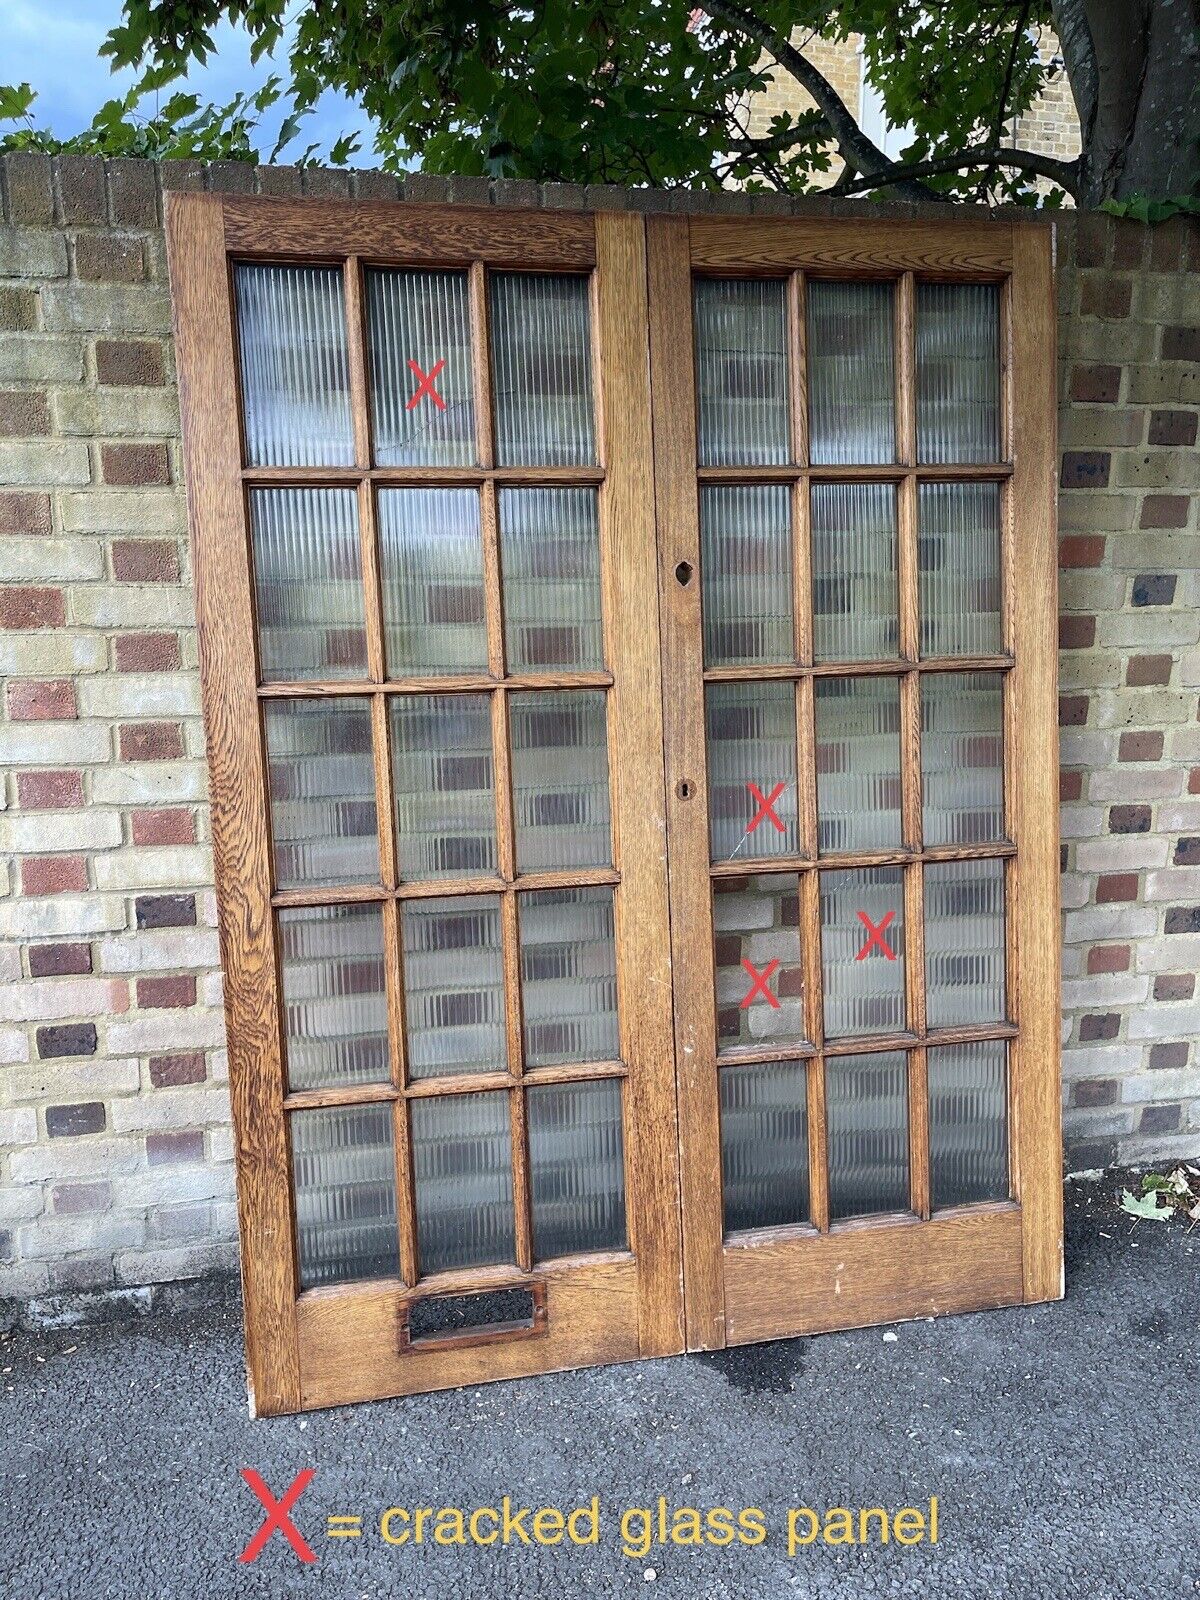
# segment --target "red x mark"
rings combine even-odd
[[[315,1475],[314,1469],[306,1469],[298,1473],[292,1484],[281,1499],[276,1501],[261,1476],[256,1470],[243,1468],[241,1474],[267,1511],[267,1517],[258,1532],[239,1556],[239,1562],[248,1564],[256,1560],[277,1527],[283,1534],[300,1560],[306,1563],[316,1562],[318,1558],[287,1514]]]
[[[407,404],[406,410],[412,411],[425,393],[441,411],[446,409],[446,404],[433,385],[435,379],[445,365],[445,358],[439,359],[427,375],[413,358],[408,358],[407,366],[420,381],[417,389]]]
[[[753,979],[752,987],[740,1004],[740,1009],[746,1009],[760,991],[773,1009],[780,1009],[780,1003],[766,985],[781,962],[777,959],[772,959],[760,973],[749,960],[743,959],[741,963]]]
[[[882,935],[896,916],[895,911],[889,911],[877,926],[871,922],[870,918],[862,910],[856,913],[858,918],[869,931],[869,938],[857,954],[856,960],[861,960],[865,958],[873,946],[877,944],[888,960],[895,960],[896,956]]]
[[[752,833],[763,820],[768,818],[779,833],[785,833],[785,827],[774,811],[774,804],[787,785],[781,780],[772,790],[769,796],[764,796],[756,783],[747,783],[747,787],[760,808],[750,823],[747,832]]]

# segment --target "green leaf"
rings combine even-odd
[[[18,120],[28,116],[36,96],[29,83],[22,83],[18,85],[0,85],[0,121]]]
[[[1122,1191],[1121,1204],[1122,1211],[1139,1219],[1162,1221],[1170,1220],[1175,1208],[1169,1205],[1161,1205],[1157,1193],[1152,1192],[1136,1198],[1128,1189]]]

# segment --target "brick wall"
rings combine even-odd
[[[0,164],[0,758],[0,851],[0,1298],[147,1285],[234,1264],[235,1215],[201,725],[161,217],[163,186],[397,198],[401,186],[384,175],[131,162],[19,155]],[[1197,608],[1200,373],[1200,230],[1171,223],[1154,231],[1089,215],[1062,224],[1062,645],[1067,1136],[1072,1167],[1200,1153],[1200,1010],[1193,984],[1200,957],[1200,612]],[[771,196],[660,194],[412,176],[404,197],[485,203],[861,215],[852,204]]]

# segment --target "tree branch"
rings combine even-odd
[[[998,101],[991,142],[993,146],[999,146],[1004,129],[1005,114],[1012,83],[1016,59],[1021,39],[1027,26],[1032,0],[1024,0],[1013,33],[1005,74]],[[985,170],[981,178],[978,192],[981,199],[993,167]]]
[[[1093,40],[1083,0],[1052,0],[1051,9],[1082,131],[1084,150],[1089,147],[1098,101],[1098,71]]]
[[[923,178],[983,165],[1010,167],[1039,174],[1058,184],[1074,197],[1077,193],[1079,178],[1079,160],[1065,162],[1018,148],[978,145],[945,157],[894,168],[896,176],[903,179]],[[836,186],[839,194],[853,194],[877,188],[893,187],[894,179],[886,173],[883,177],[862,176]]]

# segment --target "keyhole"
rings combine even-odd
[[[679,799],[684,800],[689,800],[692,796],[694,792],[694,786],[690,779],[681,779],[676,786],[676,793]]]
[[[677,566],[675,570],[675,575],[680,586],[686,586],[690,583],[693,573],[693,567],[688,561],[681,561]]]

